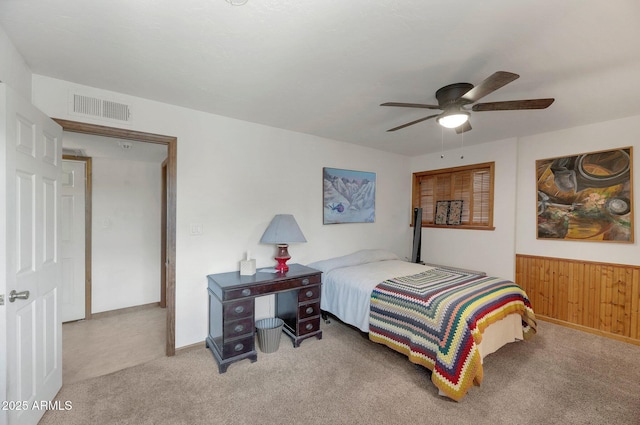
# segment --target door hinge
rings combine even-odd
[[[4,294],[0,294],[0,306],[4,305]]]

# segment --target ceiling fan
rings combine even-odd
[[[383,103],[379,106],[390,106],[442,110],[442,113],[432,115],[386,130],[391,132],[434,118],[441,125],[448,128],[455,128],[456,133],[460,134],[472,129],[469,120],[470,112],[539,109],[545,109],[554,102],[554,98],[519,100],[479,103],[474,103],[482,98],[520,77],[518,74],[502,71],[497,71],[477,86],[469,83],[456,83],[445,86],[437,90],[435,95],[439,105],[411,103],[389,102]],[[474,104],[470,109],[466,106]]]

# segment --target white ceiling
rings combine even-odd
[[[34,73],[253,122],[408,155],[436,152],[441,149],[539,133],[640,114],[640,3],[636,0],[597,1],[583,0],[250,0],[242,6],[233,6],[226,0],[0,0],[0,24]],[[557,101],[546,110],[471,113],[472,130],[462,137],[430,120],[392,133],[385,130],[433,113],[428,110],[381,107],[383,101],[437,103],[433,93],[440,87],[457,81],[478,84],[498,69],[518,73],[521,78],[483,98],[481,102],[551,97]]]

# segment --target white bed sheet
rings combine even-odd
[[[387,279],[416,274],[434,267],[398,260],[385,260],[346,267],[336,268],[322,274],[322,282],[321,309],[330,312],[344,322],[354,326],[365,332],[369,333],[369,313],[371,293],[377,285]]]
[[[364,332],[369,332],[369,314],[371,293],[378,284],[388,279],[420,273],[434,267],[398,260],[386,260],[344,267],[335,268],[322,273],[322,283],[321,309],[334,315],[344,322],[356,327]],[[520,314],[512,314],[491,325],[484,330],[482,343],[478,347],[482,358],[508,343],[523,339],[523,332]]]

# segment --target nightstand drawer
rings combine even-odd
[[[318,316],[320,313],[319,303],[315,302],[317,303],[313,303],[304,305],[300,305],[298,308],[298,314],[299,320],[302,320],[306,318],[314,316]]]
[[[234,319],[252,316],[254,307],[254,298],[228,303],[224,305],[224,316],[226,320],[234,320]]]
[[[308,276],[303,278],[299,278],[300,286],[306,286],[310,285],[319,284],[321,281],[321,277],[318,273],[317,275]]]
[[[230,341],[224,343],[222,349],[222,357],[225,359],[234,356],[249,352],[254,350],[254,342],[255,340],[253,334],[251,336]]]
[[[302,288],[299,290],[298,295],[298,300],[299,302],[303,302],[319,298],[320,292],[320,286],[311,286],[313,287]]]
[[[242,319],[233,321],[229,321],[225,323],[224,328],[224,334],[225,340],[236,338],[245,335],[249,335],[253,333],[253,329],[254,325],[252,317],[247,317]]]
[[[298,335],[301,336],[313,332],[318,331],[320,326],[320,317],[315,318],[299,322],[298,327]]]
[[[238,289],[230,290],[225,291],[224,296],[225,301],[255,296],[256,292],[255,288],[242,288]]]
[[[226,301],[243,298],[261,296],[259,295],[291,290],[297,288],[305,289],[305,287],[319,284],[321,280],[320,275],[311,275],[293,279],[280,280],[252,285],[248,287],[229,290],[225,290],[223,300]]]

